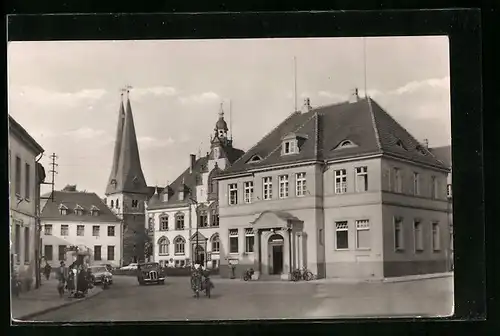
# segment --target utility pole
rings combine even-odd
[[[54,201],[54,191],[55,179],[55,175],[58,174],[57,169],[58,165],[56,162],[56,161],[58,157],[55,153],[52,153],[52,155],[50,157],[52,160],[50,164],[51,168],[50,172],[52,177],[51,181],[52,189],[51,196],[51,200]]]

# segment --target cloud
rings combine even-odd
[[[217,93],[211,92],[205,92],[200,94],[181,97],[179,97],[180,102],[183,104],[201,104],[221,100],[221,98]]]
[[[399,95],[409,93],[413,93],[419,90],[428,88],[447,89],[449,90],[450,86],[450,76],[440,78],[434,78],[421,81],[414,81],[410,82],[403,86],[389,92],[389,94],[395,95]]]
[[[143,149],[159,148],[164,147],[171,145],[176,141],[170,137],[166,139],[158,139],[151,137],[146,136],[144,137],[139,137],[137,140],[140,145],[140,148]]]
[[[156,96],[174,96],[178,94],[178,92],[176,88],[168,86],[154,86],[156,87],[140,88],[133,88],[131,91],[131,96],[135,98],[140,99],[149,95]]]
[[[82,103],[82,102],[90,104],[103,98],[106,94],[106,90],[100,89],[85,89],[74,92],[65,92],[42,89],[43,88],[32,86],[13,86],[9,88],[9,97],[12,99],[17,99],[30,102],[37,105],[60,105],[70,107],[76,106]]]
[[[95,130],[89,127],[82,127],[77,129],[65,132],[63,135],[72,137],[76,139],[82,140],[87,139],[92,139],[100,137],[104,135],[106,131],[100,130]]]

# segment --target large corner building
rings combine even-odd
[[[307,99],[302,110],[293,113],[228,168],[216,177],[218,182],[220,271],[222,276],[229,276],[229,264],[235,265],[236,276],[240,276],[245,269],[252,267],[256,272],[256,277],[275,277],[289,278],[291,270],[305,267],[321,278],[354,278],[371,279],[446,271],[450,244],[448,220],[447,181],[449,167],[437,158],[426,146],[418,141],[371,98],[360,99],[357,94],[349,102],[313,108]]]
[[[105,192],[107,205],[123,221],[123,258],[122,263],[126,264],[144,259],[144,252],[147,235],[144,224],[145,220],[145,203],[155,192],[156,187],[148,187],[142,170],[131,105],[130,100],[127,93],[126,107],[124,107],[123,98],[123,94],[119,110],[117,130],[111,171]]]

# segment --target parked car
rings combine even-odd
[[[149,262],[147,263],[139,264],[137,270],[137,278],[140,285],[144,285],[150,283],[160,284],[164,284],[166,276],[163,268],[156,262]]]
[[[107,279],[109,284],[113,284],[113,278],[112,273],[108,271],[107,267],[104,265],[93,265],[95,266],[90,266],[90,268],[92,275],[92,280],[94,284],[101,284],[104,278],[106,278]]]
[[[126,266],[121,267],[120,270],[137,270],[138,266],[138,264],[136,263],[132,263]]]

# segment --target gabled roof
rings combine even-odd
[[[445,146],[430,148],[430,150],[434,155],[437,158],[445,165],[450,168],[452,167],[452,150],[450,145],[446,145],[448,146]]]
[[[120,220],[103,202],[99,196],[95,193],[71,191],[54,191],[54,201],[48,200],[42,210],[41,215],[41,220],[62,220],[70,222],[73,221],[78,223],[81,222],[120,222]],[[98,216],[91,216],[90,211],[94,207],[100,208]],[[83,210],[83,215],[76,215],[75,209],[78,209],[78,204]],[[63,216],[60,212],[59,208],[67,209],[67,214]],[[50,193],[43,196],[49,197]]]
[[[9,115],[9,130],[12,134],[16,135],[18,139],[25,143],[34,153],[36,156],[44,152],[44,150],[41,146],[13,117]]]
[[[376,103],[370,97],[351,103],[347,102],[314,108],[306,113],[296,112],[292,114],[257,143],[254,147],[249,150],[238,160],[220,175],[224,176],[241,173],[251,169],[264,168],[277,165],[318,160],[332,160],[350,158],[363,155],[378,154],[390,154],[443,169],[447,168],[430,152],[423,146],[407,131]],[[300,150],[298,154],[281,155],[282,138],[290,134],[300,134],[299,143]],[[337,146],[344,140],[352,141],[356,146],[342,148]],[[255,162],[248,161],[255,155],[261,156],[262,160]],[[398,141],[402,143],[406,150],[397,145]]]

